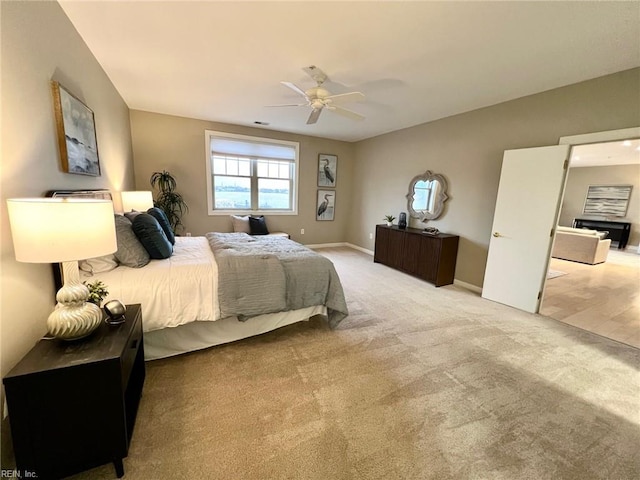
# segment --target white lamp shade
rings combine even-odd
[[[113,203],[109,200],[85,199],[35,198],[7,199],[8,211],[12,234],[16,260],[31,263],[52,263],[73,261],[105,255],[117,251]]]
[[[154,206],[153,202],[152,193],[151,191],[122,191],[121,195],[123,210],[124,212],[137,211],[145,212]]]

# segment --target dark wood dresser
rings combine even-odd
[[[4,380],[17,467],[23,478],[58,479],[106,463],[113,462],[118,478],[124,474],[122,459],[127,456],[145,377],[145,371],[141,312],[140,305],[126,305],[126,322],[117,326],[110,326],[104,323],[87,338],[72,342],[56,340],[40,340],[30,352],[11,370]]]
[[[426,235],[423,230],[411,228],[400,229],[396,226],[376,225],[376,233],[374,262],[380,263],[420,278],[438,286],[453,284],[459,241],[459,236],[443,233],[435,235]]]

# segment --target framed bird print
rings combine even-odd
[[[330,221],[334,220],[335,206],[335,200],[336,190],[317,190],[317,196],[316,219],[318,221]]]
[[[318,187],[335,187],[337,179],[337,155],[319,154],[318,167]]]

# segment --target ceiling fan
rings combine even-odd
[[[292,90],[304,97],[306,103],[293,104],[269,105],[269,107],[281,107],[296,106],[311,107],[312,111],[306,123],[311,125],[316,123],[323,109],[325,109],[354,120],[364,120],[364,116],[350,110],[343,108],[341,105],[345,103],[364,100],[365,96],[360,92],[352,92],[334,95],[322,86],[328,80],[328,76],[318,67],[312,65],[302,69],[317,83],[317,86],[304,90],[292,83],[283,81],[281,83]]]

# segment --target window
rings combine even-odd
[[[205,131],[205,138],[207,157],[206,161],[207,171],[207,187],[209,215],[236,214],[277,214],[286,215],[297,214],[297,181],[299,146],[298,142],[291,142],[211,131]]]

